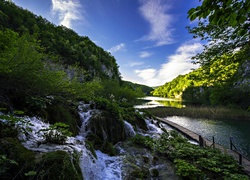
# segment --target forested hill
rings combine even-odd
[[[0,30],[10,29],[16,32],[20,35],[24,35],[27,34],[32,35],[42,48],[44,53],[50,55],[50,59],[53,59],[54,62],[59,62],[66,65],[80,66],[84,75],[84,80],[91,80],[95,78],[107,79],[115,79],[120,80],[120,76],[117,63],[114,57],[108,52],[99,47],[94,43],[86,36],[80,36],[75,32],[73,30],[63,26],[57,26],[53,24],[44,18],[40,16],[34,14],[29,11],[15,5],[15,4],[8,1],[0,0]]]
[[[123,83],[121,78],[116,60],[111,54],[95,44],[87,37],[80,36],[71,29],[61,26],[57,26],[40,16],[35,15],[29,11],[17,6],[13,3],[8,1],[0,0],[0,98],[0,110],[5,110],[12,112],[18,109],[26,113],[38,115],[44,118],[51,117],[57,105],[64,108],[57,108],[62,114],[69,110],[72,105],[80,101],[91,102],[96,101],[109,100],[112,96],[112,102],[133,104],[134,100],[138,97],[145,95],[141,86],[131,83]]]
[[[174,79],[170,82],[165,83],[164,85],[157,88],[153,91],[153,95],[157,96],[175,98],[181,98],[187,102],[194,104],[219,105],[223,105],[236,107],[240,107],[245,109],[249,108],[250,104],[250,85],[249,56],[245,56],[249,51],[248,49],[237,52],[232,56],[223,56],[213,59],[210,64],[207,64],[185,75],[180,75]]]

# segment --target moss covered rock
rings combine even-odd
[[[0,139],[0,155],[2,159],[1,158],[0,165],[0,178],[3,179],[15,179],[13,178],[20,179],[27,179],[27,177],[28,176],[24,175],[30,171],[34,170],[35,164],[35,154],[31,151],[25,148],[16,138],[12,138],[8,137],[9,138],[4,138]],[[3,156],[4,158],[6,160],[3,160]]]
[[[91,119],[88,125],[88,127],[91,131],[93,133],[102,141],[104,142],[105,141],[110,142],[113,144],[114,144],[120,141],[125,140],[126,137],[124,123],[121,119],[117,119],[116,117],[112,116],[112,113],[108,111],[103,111],[99,113],[97,113],[91,117]]]
[[[143,115],[142,115],[136,110],[132,107],[130,108],[122,108],[122,118],[127,121],[135,127],[139,127],[139,128],[144,130],[148,130],[147,125],[144,118],[143,119]]]
[[[11,125],[11,124],[0,121],[0,138],[9,137],[13,137],[13,138],[17,137],[18,133],[18,132],[14,126],[15,125]]]
[[[58,104],[54,105],[52,105],[47,108],[47,113],[48,115],[47,120],[52,124],[56,123],[57,122],[62,122],[68,125],[69,125],[69,130],[75,135],[77,135],[79,130],[79,128],[81,125],[80,117],[77,111],[77,108],[75,107],[69,107]]]
[[[77,158],[72,158],[67,152],[63,151],[57,151],[53,152],[49,152],[43,155],[42,158],[39,163],[39,172],[38,170],[36,179],[40,179],[45,180],[49,179],[50,180],[59,180],[57,179],[63,180],[67,180],[72,179],[77,180],[81,180],[83,179],[80,167],[79,166],[79,162]]]

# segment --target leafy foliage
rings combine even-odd
[[[69,130],[69,125],[67,125],[63,123],[59,122],[60,123],[56,123],[52,125],[51,124],[49,128],[40,130],[41,131],[45,132],[44,133],[45,142],[60,144],[65,144],[66,140],[67,140],[68,136],[72,136],[72,134]]]
[[[239,0],[225,0],[227,1],[217,0],[213,1],[207,0],[203,0],[200,6],[195,8],[191,8],[188,12],[188,16],[191,21],[197,19],[200,21],[196,27],[188,27],[190,33],[194,34],[195,38],[199,37],[203,40],[208,40],[209,44],[204,46],[203,52],[196,55],[195,58],[198,63],[206,64],[210,61],[215,57],[219,57],[225,54],[229,55],[234,53],[237,48],[243,48],[249,45],[250,36],[249,38],[250,14],[250,5],[249,1]]]
[[[154,139],[147,136],[137,135],[132,138],[133,142],[143,147],[148,148],[155,152],[171,158],[175,164],[177,169],[176,172],[179,175],[188,179],[210,178],[212,179],[217,178],[226,179],[233,176],[238,177],[247,178],[247,176],[243,174],[242,167],[230,156],[222,153],[218,150],[210,148],[202,148],[196,145],[189,143],[186,139],[181,136],[176,131],[172,131],[169,133],[163,133],[159,139]]]

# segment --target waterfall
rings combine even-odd
[[[157,127],[154,122],[154,120],[149,119],[145,119],[145,121],[149,130],[150,133],[162,134],[163,132],[160,127]]]
[[[89,131],[87,128],[87,126],[92,115],[94,110],[91,110],[89,104],[80,103],[78,109],[79,113],[82,123],[79,134],[75,137],[68,137],[65,144],[62,145],[49,143],[43,143],[45,139],[43,135],[45,133],[44,129],[48,129],[51,125],[49,123],[45,123],[41,118],[35,117],[24,117],[20,118],[20,122],[15,123],[19,128],[25,130],[20,132],[18,137],[22,142],[23,146],[30,150],[44,153],[53,151],[62,150],[72,154],[76,152],[80,153],[81,155],[79,164],[81,168],[83,176],[85,180],[118,180],[122,179],[122,156],[110,156],[101,152],[100,150],[95,151],[97,158],[94,157],[90,151],[86,148],[85,143],[85,138]],[[1,119],[2,122],[7,120]]]
[[[96,151],[97,159],[90,159],[88,155],[83,154],[81,158],[80,165],[81,166],[84,178],[84,179],[89,180],[118,180],[122,179],[122,169],[121,171],[122,163],[122,157],[118,156],[107,156],[109,155],[103,153],[100,151]]]
[[[98,150],[95,152],[97,156],[96,160],[89,151],[85,148],[80,159],[80,165],[85,180],[117,180],[122,179],[122,169],[121,171],[122,163],[122,158],[119,156],[112,156],[112,157],[105,154]],[[85,140],[85,138],[89,131],[87,128],[90,119],[93,112],[94,111],[89,109],[89,105],[84,104],[80,104],[78,108],[82,124],[79,134],[77,137],[78,140]]]
[[[124,119],[125,128],[127,137],[132,137],[136,135],[136,133],[132,125],[126,121]]]

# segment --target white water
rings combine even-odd
[[[122,158],[119,156],[112,156],[112,157],[99,151],[95,151],[96,155],[97,155],[97,159],[95,159],[91,153],[87,150],[86,151],[82,153],[82,155],[80,159],[80,165],[85,180],[118,180],[122,179],[122,169],[121,171],[122,163]],[[92,114],[92,110],[88,110],[88,105],[80,104],[79,109],[80,119],[81,117],[82,122],[82,126],[79,134],[76,138],[80,141],[84,142],[86,136],[89,131],[87,128],[90,118]]]
[[[62,150],[72,154],[76,152],[80,153],[80,162],[79,162],[82,172],[83,176],[85,180],[121,180],[126,173],[127,172],[122,172],[123,167],[127,165],[123,163],[124,154],[123,149],[120,149],[120,156],[109,156],[105,154],[100,151],[95,151],[97,158],[94,157],[90,151],[86,148],[85,143],[85,138],[89,131],[87,126],[92,115],[95,111],[89,109],[89,105],[84,104],[80,104],[79,109],[79,113],[82,123],[79,134],[75,137],[68,137],[65,145],[51,144],[52,143],[41,144],[44,140],[42,129],[48,129],[50,125],[42,120],[36,117],[23,117],[23,123],[19,123],[19,127],[22,126],[25,130],[30,129],[30,131],[26,131],[26,133],[20,133],[19,138],[23,141],[23,145],[28,149],[38,152],[49,152],[53,151]],[[143,135],[149,135],[153,137],[157,136],[163,132],[161,127],[167,128],[161,123],[157,125],[157,121],[152,119],[148,119],[144,121],[146,121],[149,131]],[[126,131],[127,136],[133,137],[136,133],[132,125],[124,120]]]
[[[50,123],[45,123],[42,119],[35,117],[24,117],[21,122],[17,125],[25,130],[19,133],[19,139],[23,142],[23,146],[30,150],[38,152],[49,152],[53,151],[62,150],[72,154],[76,152],[81,154],[80,161],[80,165],[84,179],[87,180],[118,180],[122,179],[122,169],[121,171],[122,163],[122,156],[114,156],[112,157],[99,151],[95,151],[97,158],[94,157],[90,151],[86,148],[85,143],[85,138],[88,132],[87,126],[90,118],[92,114],[92,110],[89,110],[89,105],[84,104],[80,104],[79,109],[79,114],[82,121],[82,125],[79,134],[75,137],[68,137],[66,143],[63,145],[48,143],[41,143],[45,141],[43,136],[46,131],[40,131],[50,127]],[[6,120],[0,120],[4,122]]]
[[[136,133],[132,125],[126,121],[124,121],[126,132],[127,137],[132,137],[136,135]]]

